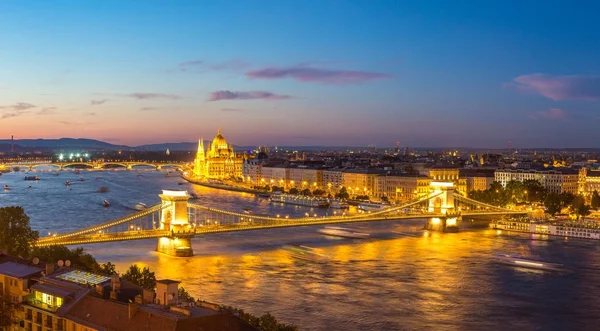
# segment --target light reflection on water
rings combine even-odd
[[[150,267],[161,278],[178,279],[195,296],[209,301],[236,306],[257,314],[270,312],[283,321],[299,325],[304,330],[484,330],[488,329],[519,330],[595,330],[600,314],[600,250],[597,243],[573,240],[567,242],[554,238],[547,241],[533,241],[526,235],[502,234],[489,230],[470,230],[455,234],[432,233],[418,237],[401,237],[393,231],[410,231],[419,227],[422,221],[399,221],[355,225],[373,234],[370,240],[333,240],[317,234],[315,227],[270,230],[212,235],[195,238],[192,243],[196,256],[189,258],[175,258],[153,252],[156,242],[152,240],[92,245],[85,247],[101,261],[113,261],[122,272],[132,263]],[[62,232],[132,213],[131,207],[140,201],[153,204],[158,202],[157,192],[162,188],[185,187],[203,195],[202,203],[230,210],[251,206],[258,212],[269,213],[275,208],[280,212],[303,214],[302,208],[274,206],[248,195],[177,184],[180,180],[155,171],[144,171],[141,178],[134,172],[85,172],[81,175],[90,179],[67,190],[62,184],[67,178],[78,179],[73,173],[64,173],[57,177],[46,176],[28,192],[20,173],[0,176],[1,184],[8,183],[14,190],[0,194],[0,205],[17,204],[25,206],[36,229]],[[489,258],[495,252],[520,253],[525,251],[563,264],[574,272],[569,274],[541,272],[493,264]],[[295,260],[278,248],[289,242],[317,247],[333,259],[329,264],[317,264]],[[112,190],[106,195],[96,193],[96,176],[109,178],[101,182]],[[98,204],[106,196],[116,207],[105,209]]]

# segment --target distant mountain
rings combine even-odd
[[[32,149],[40,149],[44,150],[49,149],[74,149],[97,150],[113,150],[130,149],[130,147],[122,145],[116,145],[92,139],[59,138],[61,139],[19,139],[14,141],[15,150]],[[5,139],[0,141],[0,145],[3,150],[10,150],[11,140]]]
[[[198,146],[198,142],[180,142],[178,143],[170,143],[152,144],[142,145],[134,147],[135,150],[160,151],[165,151],[168,149],[171,151],[196,151]]]

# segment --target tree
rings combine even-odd
[[[183,288],[185,287],[179,287],[178,290],[178,296],[181,301],[190,302],[192,302],[196,300]]]
[[[311,193],[310,189],[306,188],[304,189],[300,192],[303,195],[307,196],[311,194]]]
[[[577,195],[573,200],[571,204],[571,209],[576,215],[578,221],[582,216],[584,217],[590,214],[590,206],[585,203],[585,199],[582,195]]]
[[[117,275],[116,268],[116,266],[110,262],[108,262],[99,266],[98,270],[97,271],[98,274],[107,275],[105,276]]]
[[[349,199],[350,196],[349,195],[346,188],[345,187],[341,187],[339,191],[336,195],[336,198],[343,199]]]
[[[290,194],[298,194],[299,192],[300,191],[296,188],[291,188],[289,191]]]
[[[273,316],[269,313],[267,313],[260,317],[259,324],[259,328],[263,331],[277,331],[277,327],[278,325],[277,321],[274,316]]]
[[[31,258],[36,257],[43,261],[50,263],[55,263],[60,260],[64,261],[69,260],[71,263],[71,267],[91,272],[104,274],[103,270],[94,257],[87,253],[86,253],[84,249],[80,247],[72,250],[64,246],[52,246],[50,247],[37,247],[32,250],[29,256]]]
[[[550,215],[554,216],[562,210],[563,204],[561,197],[561,195],[556,193],[551,192],[547,194],[545,199],[544,200],[544,206],[546,207],[547,211]]]
[[[156,280],[155,273],[150,271],[148,267],[141,269],[136,264],[132,264],[129,268],[126,273],[122,275],[122,278],[131,282],[145,289],[149,290],[153,290],[156,286]]]
[[[538,180],[525,180],[523,183],[525,190],[525,196],[528,202],[538,202],[543,201],[547,193],[547,191],[543,186]]]
[[[600,196],[597,191],[594,191],[592,195],[591,202],[591,208],[596,209],[600,208]]]
[[[8,297],[3,296],[0,292],[0,330],[8,329],[15,324],[17,320],[16,316],[18,305],[13,303],[8,300]]]
[[[320,189],[316,189],[311,193],[314,195],[322,195],[326,192]]]
[[[39,237],[38,231],[33,231],[30,226],[30,219],[25,213],[23,207],[14,206],[9,207],[4,207],[0,208],[0,250],[5,250],[10,255],[25,257],[28,256],[33,244]]]

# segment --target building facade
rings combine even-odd
[[[363,195],[372,196],[375,190],[375,184],[378,173],[376,172],[364,169],[354,169],[350,170],[347,170],[342,173],[343,179],[343,185],[347,190],[351,197]]]
[[[334,195],[343,187],[344,183],[343,178],[343,174],[341,169],[329,169],[327,170],[323,170],[322,178],[323,186],[328,193]]]
[[[288,184],[290,188],[296,188],[300,190],[308,188],[312,191],[316,189],[323,189],[323,170],[321,169],[311,168],[299,166],[300,167],[293,167],[289,168],[289,180]]]
[[[430,187],[431,179],[427,176],[416,174],[398,174],[396,175],[383,175],[377,176],[375,184],[375,196],[381,199],[385,198],[389,201],[394,201],[398,203],[404,202],[428,195],[430,192]]]
[[[522,182],[528,180],[537,180],[545,188],[550,192],[559,193],[568,193],[577,194],[579,189],[579,172],[571,169],[550,170],[518,169],[497,169],[495,172],[495,181],[500,182],[504,188],[509,181],[518,181]]]
[[[194,162],[194,166],[193,173],[196,178],[219,179],[242,178],[243,174],[243,167],[244,159],[243,155],[238,155],[234,152],[233,145],[228,144],[226,140],[221,134],[220,128],[217,134],[205,150],[203,139],[200,139],[196,156]]]
[[[458,168],[453,167],[433,166],[429,171],[429,176],[432,181],[444,181],[453,182],[458,192],[465,194],[467,193],[467,181],[466,177],[461,176]]]

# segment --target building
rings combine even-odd
[[[600,192],[600,170],[591,170],[584,167],[579,172],[579,184],[578,193],[590,198],[594,191]]]
[[[323,171],[322,169],[306,167],[306,166],[301,165],[296,167],[289,167],[289,188],[296,188],[302,190],[307,188],[312,191],[316,189],[323,189]]]
[[[374,194],[376,178],[379,173],[379,171],[368,169],[352,169],[346,170],[342,173],[343,185],[347,190],[351,197],[362,195],[372,196]]]
[[[221,134],[220,128],[217,134],[205,150],[204,145],[204,141],[200,139],[196,156],[194,162],[194,166],[193,173],[196,178],[219,179],[242,178],[243,174],[242,167],[243,169],[244,157],[241,155],[236,155],[232,145],[228,144],[226,140]]]
[[[551,192],[558,193],[568,193],[577,194],[579,186],[579,171],[572,169],[560,169],[546,170],[524,169],[497,169],[495,172],[495,181],[500,182],[504,188],[509,181],[518,181],[522,182],[528,180],[538,180],[542,186]]]
[[[400,202],[404,202],[428,195],[430,192],[430,187],[431,179],[424,175],[409,173],[398,173],[394,174],[388,174],[377,176],[375,184],[375,196],[381,199],[386,198],[390,201]]]
[[[459,171],[460,177],[466,178],[466,192],[477,191],[484,191],[490,188],[492,183],[495,181],[495,169],[460,169]]]
[[[332,168],[333,169],[323,170],[322,176],[323,186],[329,194],[335,195],[344,185],[342,169]]]
[[[53,264],[42,264],[10,258],[0,254],[0,287],[2,294],[10,296],[12,301],[19,301],[20,307],[17,311],[18,322],[8,330],[79,331],[112,330],[134,331],[138,330],[161,331],[165,330],[182,331],[193,330],[216,331],[225,330],[248,331],[257,331],[254,327],[242,321],[239,317],[215,304],[203,302],[183,302],[178,296],[178,281],[170,280],[157,280],[156,292],[143,289],[116,276],[109,277],[67,267],[57,267]]]
[[[275,186],[285,187],[289,180],[289,174],[290,168],[284,165],[278,165],[266,164],[262,166],[262,177],[258,183],[258,184],[262,186],[266,185]]]
[[[434,166],[429,169],[429,176],[432,181],[444,181],[453,182],[456,189],[460,193],[467,194],[467,181],[466,177],[460,176],[460,172],[458,168],[450,165],[446,166],[443,165]]]

